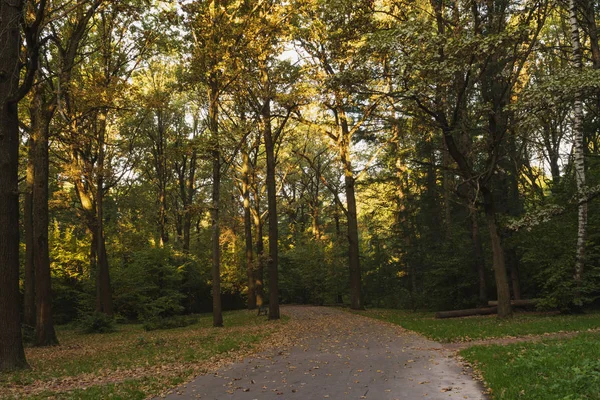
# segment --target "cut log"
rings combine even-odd
[[[487,307],[483,308],[479,308],[458,310],[438,312],[435,314],[435,318],[441,319],[448,318],[464,317],[468,316],[479,315],[488,315],[497,313],[497,307]]]
[[[511,300],[511,305],[517,307],[522,307],[535,306],[535,305],[538,301],[538,299],[521,299],[519,300]],[[496,306],[498,305],[498,301],[489,301],[488,304],[490,306]]]

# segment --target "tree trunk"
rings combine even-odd
[[[212,146],[211,152],[212,160],[212,208],[211,212],[212,216],[212,276],[213,314],[213,326],[222,328],[223,324],[222,308],[220,286],[220,264],[221,260],[220,247],[220,191],[221,169],[218,129],[218,86],[214,72],[211,77],[209,92],[209,128],[211,132]]]
[[[493,256],[493,265],[497,289],[498,307],[498,316],[501,318],[509,318],[512,314],[512,309],[510,303],[510,291],[508,283],[506,267],[504,256],[504,250],[502,245],[496,218],[496,214],[494,205],[493,194],[488,190],[482,190],[484,201],[484,209],[489,230]]]
[[[268,231],[269,237],[269,255],[268,259],[269,287],[269,319],[280,319],[278,284],[278,225],[276,195],[275,170],[275,151],[271,128],[271,122],[270,99],[266,97],[261,111],[263,122],[263,132],[267,162],[266,169],[267,167],[266,181],[268,206],[268,215],[269,227]]]
[[[183,228],[183,251],[188,253],[190,249],[190,236],[192,221],[192,213],[191,208],[196,188],[195,187],[196,166],[197,160],[197,153],[194,148],[190,161],[190,166],[187,187],[186,200],[184,205]]]
[[[319,198],[320,187],[321,177],[321,162],[319,158],[314,165],[316,166],[315,173],[314,186],[313,190],[312,201],[310,205],[311,210],[312,228],[312,232],[315,239],[319,240],[321,237],[320,219]]]
[[[35,346],[42,346],[58,345],[58,342],[53,324],[52,311],[52,299],[48,233],[49,221],[49,212],[48,208],[49,192],[48,186],[49,174],[49,155],[48,151],[49,143],[48,133],[50,118],[44,118],[41,87],[37,86],[33,94],[35,106],[32,115],[32,132],[34,144],[33,158],[34,166],[33,207],[33,238],[34,250],[36,315]]]
[[[21,332],[19,281],[19,220],[18,175],[19,137],[17,99],[13,100],[19,81],[20,24],[22,13],[22,2],[13,3],[8,1],[0,1],[0,17],[2,24],[0,31],[0,322],[0,372],[27,367],[22,341]]]
[[[264,304],[264,290],[263,286],[264,274],[264,265],[263,267],[264,253],[263,228],[263,223],[260,212],[261,213],[258,189],[255,193],[255,205],[254,222],[256,233],[256,265],[254,278],[255,282],[256,302],[257,306],[260,306]]]
[[[162,110],[157,110],[157,134],[155,146],[156,156],[155,154],[156,169],[158,184],[158,193],[159,213],[158,217],[159,231],[159,245],[162,249],[168,242],[169,238],[167,227],[167,195],[166,191],[168,171],[167,172],[166,157],[166,144],[164,120],[164,116]]]
[[[34,165],[33,161],[35,144],[33,138],[30,138],[28,142],[28,156],[26,176],[26,188],[24,196],[24,220],[25,242],[26,247],[25,258],[24,283],[24,324],[35,329],[36,319],[35,296],[35,283],[34,246],[33,223],[33,196],[34,174]]]
[[[574,155],[575,172],[578,194],[578,198],[582,198],[582,193],[586,184],[584,153],[583,110],[581,91],[577,90],[575,96],[573,115]],[[582,304],[581,291],[585,261],[585,244],[587,231],[588,205],[587,201],[581,201],[578,207],[578,231],[577,236],[576,259],[574,273],[574,278],[576,289],[574,297],[574,304],[578,306]],[[582,52],[579,35],[579,27],[577,17],[577,10],[575,0],[570,0],[569,4],[570,8],[570,20],[573,63],[574,70],[578,73],[582,70]]]
[[[518,267],[519,265],[519,261],[515,249],[509,249],[506,256],[510,258],[509,268],[510,272],[511,286],[513,294],[513,298],[516,300],[521,300],[521,291],[519,275]]]
[[[479,229],[479,225],[477,215],[477,210],[475,206],[471,206],[471,223],[472,239],[474,254],[474,262],[478,277],[479,305],[483,306],[488,303],[487,293],[487,289],[485,271],[485,260],[484,258]]]
[[[347,230],[349,249],[350,294],[351,296],[351,308],[355,310],[363,310],[364,308],[362,301],[361,284],[361,276],[359,254],[359,243],[357,213],[355,191],[355,182],[350,153],[350,135],[347,118],[343,109],[339,109],[338,112],[340,117],[341,133],[340,154],[344,170],[344,176],[345,190],[347,205]]]
[[[113,312],[112,305],[112,295],[111,290],[108,259],[106,251],[103,220],[104,176],[104,170],[106,123],[106,112],[101,112],[98,117],[99,128],[98,137],[98,155],[96,191],[96,224],[97,234],[96,238],[97,276],[96,287],[97,291],[96,304],[96,311],[112,316]]]
[[[248,285],[248,291],[247,308],[251,310],[255,309],[257,304],[256,293],[255,270],[253,256],[252,230],[251,223],[252,225],[251,214],[249,189],[250,183],[250,165],[248,151],[242,151],[242,157],[243,161],[242,168],[242,191],[244,215],[245,256]]]
[[[446,239],[450,240],[452,237],[452,212],[450,200],[453,185],[451,173],[450,173],[449,169],[451,165],[451,158],[449,152],[444,147],[442,150],[443,157],[442,161],[443,165],[442,179],[443,197],[444,219],[445,227],[445,233]]]

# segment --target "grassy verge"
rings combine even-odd
[[[0,375],[0,398],[67,398],[90,399],[105,398],[142,399],[180,383],[196,373],[216,365],[232,351],[246,351],[281,327],[281,322],[266,321],[264,317],[257,317],[256,313],[243,310],[223,313],[225,328],[212,328],[212,315],[201,315],[197,324],[177,329],[146,332],[141,325],[122,325],[115,333],[82,335],[70,327],[59,327],[57,332],[61,346],[45,348],[33,348],[25,349],[31,370]]]
[[[359,314],[390,322],[420,333],[431,339],[442,342],[461,342],[479,339],[494,338],[571,331],[583,331],[600,328],[600,313],[577,315],[556,315],[544,313],[519,313],[509,320],[500,320],[493,316],[484,316],[450,319],[435,319],[433,313],[412,312],[403,310],[373,309]]]
[[[600,334],[585,333],[569,339],[552,340],[536,343],[521,343],[502,346],[474,346],[462,351],[461,355],[480,371],[495,400],[504,400],[525,399],[529,400],[578,399],[600,400]]]

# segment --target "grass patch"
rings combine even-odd
[[[517,313],[511,320],[500,320],[495,316],[483,316],[448,319],[434,319],[434,313],[413,312],[402,310],[380,309],[372,309],[358,314],[390,322],[420,333],[431,339],[442,342],[458,342],[489,338],[494,338],[510,336],[519,336],[566,331],[583,331],[600,328],[600,313],[595,313],[576,315],[557,315],[545,313]]]
[[[61,345],[56,347],[36,348],[27,348],[26,353],[31,369],[7,374],[0,374],[0,398],[18,397],[37,398],[105,398],[113,396],[130,399],[144,398],[180,383],[201,366],[207,366],[223,357],[225,353],[251,347],[258,342],[274,333],[288,318],[284,318],[280,321],[268,321],[257,316],[254,311],[241,310],[224,313],[224,328],[213,328],[211,314],[199,315],[196,324],[184,327],[146,332],[141,324],[117,326],[115,332],[99,334],[83,334],[74,326],[57,327],[57,333]],[[51,382],[57,383],[60,388],[44,390]],[[24,396],[25,390],[33,390]]]
[[[536,343],[521,343],[504,346],[474,346],[462,351],[461,355],[475,366],[481,373],[494,398],[498,400],[526,399],[533,400],[571,399],[572,400],[600,400],[600,334],[585,333],[569,339],[552,340]]]

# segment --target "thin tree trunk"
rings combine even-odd
[[[580,197],[586,185],[584,154],[583,109],[581,92],[577,90],[575,96],[573,115],[574,155],[575,172],[578,194]],[[579,203],[578,212],[578,231],[577,236],[576,259],[574,273],[574,278],[576,289],[574,300],[575,305],[581,305],[581,290],[585,260],[585,244],[587,231],[588,209],[588,203],[584,201]],[[577,19],[577,10],[575,0],[570,0],[569,4],[570,8],[570,18],[573,65],[578,74],[582,69],[582,53],[579,35],[579,27]]]
[[[479,305],[482,307],[486,305],[488,301],[485,271],[485,264],[479,229],[479,225],[477,215],[477,210],[475,206],[471,206],[470,213],[471,211],[471,222],[472,240],[474,252],[474,262],[478,277]]]
[[[48,151],[49,143],[48,132],[50,120],[43,115],[42,87],[37,86],[33,94],[35,105],[32,116],[32,134],[35,145],[33,154],[34,162],[33,209],[33,238],[34,250],[36,315],[35,346],[48,346],[58,344],[52,317],[52,299],[48,233],[49,221],[49,212],[48,208],[49,192],[48,186],[49,174],[49,155]]]
[[[97,246],[96,250],[97,262],[97,279],[96,286],[97,290],[96,307],[96,311],[106,314],[110,316],[113,314],[112,303],[112,297],[108,262],[105,243],[103,216],[104,180],[104,170],[106,123],[106,112],[101,112],[98,117],[99,121],[98,151],[96,193],[96,212]]]
[[[257,304],[256,291],[255,272],[253,256],[252,229],[249,188],[250,184],[250,165],[248,151],[242,151],[242,158],[243,162],[242,167],[242,191],[244,215],[245,256],[248,285],[248,293],[247,306],[250,310],[255,309]]]
[[[24,284],[24,324],[35,329],[36,319],[35,296],[35,282],[34,247],[33,222],[33,196],[34,174],[34,162],[33,164],[35,142],[31,137],[28,142],[28,156],[26,176],[26,188],[24,196],[24,225],[26,250],[25,257]]]
[[[321,177],[321,162],[319,158],[316,163],[315,175],[314,184],[314,189],[311,207],[312,227],[312,232],[315,239],[319,240],[321,236],[320,220],[319,197]]]
[[[264,276],[264,267],[263,263],[264,257],[263,224],[261,213],[258,189],[255,193],[255,205],[254,222],[256,234],[256,265],[254,278],[255,282],[256,302],[257,306],[260,306],[264,304],[264,290],[263,286]]]
[[[521,292],[519,275],[518,266],[518,261],[516,253],[514,249],[510,249],[508,252],[508,256],[511,258],[510,269],[510,274],[511,284],[513,295],[514,300],[521,300]]]
[[[496,213],[494,205],[493,194],[488,190],[482,190],[484,199],[484,208],[490,236],[493,256],[493,265],[497,289],[498,311],[499,318],[509,318],[512,314],[512,308],[510,304],[510,293],[504,256],[504,250],[502,244],[496,219]]]
[[[183,251],[188,253],[190,248],[190,236],[191,228],[192,212],[191,208],[196,188],[195,187],[196,168],[197,158],[197,154],[194,148],[190,161],[190,166],[187,187],[186,200],[184,206],[183,229]]]
[[[278,284],[278,225],[276,195],[275,170],[275,151],[271,128],[270,99],[266,97],[261,111],[263,122],[263,133],[267,163],[266,167],[267,171],[266,178],[268,215],[269,227],[268,231],[269,237],[269,255],[267,264],[269,276],[269,319],[280,319]]]
[[[359,243],[357,213],[355,191],[355,182],[350,153],[350,136],[347,118],[344,110],[340,108],[338,111],[340,117],[341,133],[340,154],[344,170],[344,176],[345,190],[347,205],[347,230],[349,249],[350,294],[351,296],[351,308],[355,310],[360,310],[365,309],[362,302],[361,283],[361,276],[359,254]]]
[[[220,283],[220,264],[221,260],[220,247],[220,191],[221,169],[218,129],[218,87],[215,75],[211,77],[209,92],[209,126],[212,137],[212,148],[211,152],[212,160],[212,208],[211,212],[212,216],[212,276],[213,314],[213,326],[218,327],[223,327],[223,322]]]
[[[18,101],[12,99],[19,84],[20,25],[23,2],[14,3],[7,1],[0,1],[0,17],[2,24],[0,31],[0,70],[3,76],[0,80],[0,372],[27,367],[22,341],[21,328],[19,282],[19,215],[18,182],[19,131]]]
[[[452,190],[452,179],[451,174],[449,170],[451,163],[451,158],[447,149],[443,148],[442,150],[443,158],[442,160],[443,164],[443,168],[442,177],[444,217],[446,239],[452,239],[452,216],[450,198]]]

